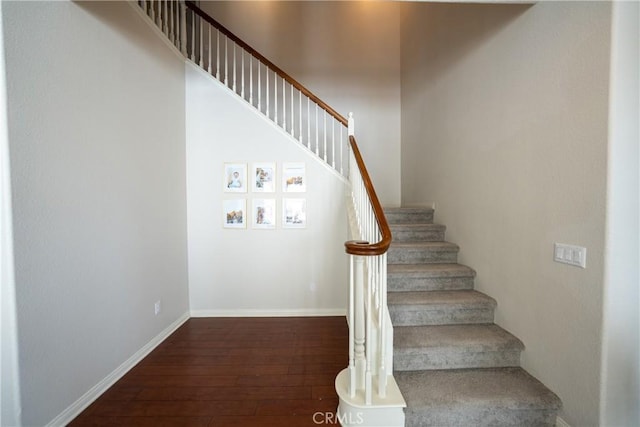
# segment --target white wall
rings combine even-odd
[[[611,4],[603,2],[540,2],[534,5],[410,4],[405,7],[402,24],[402,200],[404,204],[436,203],[436,220],[447,224],[447,239],[461,245],[460,261],[477,269],[476,288],[497,299],[496,322],[522,339],[526,347],[521,364],[559,395],[565,405],[560,416],[572,426],[595,425],[599,423],[600,358],[601,347],[607,167],[609,56]],[[587,269],[552,262],[554,241],[587,247]]]
[[[9,152],[7,125],[7,106],[5,76],[4,34],[2,22],[2,2],[0,2],[0,344],[0,426],[17,426],[21,424],[20,417],[20,394],[17,341],[16,306],[13,249],[12,216]]]
[[[356,121],[356,136],[380,200],[385,205],[400,205],[400,47],[399,4],[394,2],[328,2],[320,1],[304,2],[217,1],[202,3],[201,8],[317,95],[344,116],[353,111]]]
[[[602,353],[602,373],[600,426],[625,426],[640,425],[640,272],[639,227],[640,167],[639,163],[640,133],[639,125],[640,109],[640,7],[638,2],[617,2],[613,4],[612,23],[611,76],[610,94],[607,199],[607,224]]]
[[[187,269],[184,98],[184,65],[124,2],[3,2],[6,57],[13,210],[22,421],[27,426],[45,425],[57,416],[188,311]],[[162,313],[154,317],[154,301],[162,299]]]
[[[186,64],[187,161],[188,181],[189,267],[190,306],[193,316],[224,315],[283,315],[344,314],[346,309],[347,259],[343,245],[347,237],[345,201],[345,183],[340,177],[318,161],[307,151],[226,88],[192,65]],[[224,162],[246,163],[250,166],[252,162],[276,162],[280,178],[283,162],[302,162],[306,163],[307,187],[306,193],[283,193],[279,184],[275,193],[235,193],[223,193]],[[245,198],[250,208],[252,198],[271,197],[277,200],[278,223],[276,230],[255,230],[250,225],[245,229],[223,229],[222,199]],[[303,229],[283,229],[281,225],[281,200],[285,197],[304,197],[307,201],[307,227]]]

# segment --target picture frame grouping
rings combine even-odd
[[[276,162],[254,162],[249,169],[247,163],[237,163],[225,162],[223,170],[223,192],[240,196],[238,193],[248,193],[249,189],[257,195],[249,200],[244,197],[224,197],[222,203],[222,220],[224,228],[233,229],[246,229],[250,223],[253,229],[274,230],[279,222],[282,228],[289,229],[297,229],[306,228],[307,220],[306,213],[307,207],[305,198],[295,197],[281,197],[278,208],[277,197],[279,188],[283,196],[306,192],[306,168],[304,162],[290,162],[282,164],[281,173],[279,177]],[[281,214],[278,222],[278,210]],[[280,177],[281,186],[277,184]]]

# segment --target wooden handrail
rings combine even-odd
[[[370,256],[383,255],[388,249],[392,240],[392,234],[389,226],[367,170],[359,150],[354,136],[350,134],[349,140],[356,162],[361,174],[365,188],[369,197],[382,237],[379,242],[372,243],[355,240],[345,242],[346,252],[351,255]]]
[[[346,252],[353,255],[368,256],[376,256],[387,252],[392,240],[391,231],[363,160],[359,150],[354,136],[350,135],[349,140],[357,165],[359,169],[382,236],[382,240],[373,243],[355,240],[345,242]],[[192,1],[186,0],[185,5],[195,13],[235,43],[261,62],[302,93],[342,124],[348,127],[348,120],[329,106],[309,90],[225,27],[220,23],[203,11]]]
[[[241,47],[284,79],[290,84],[297,89],[345,126],[349,126],[347,119],[325,103],[319,98],[305,87],[245,42],[213,18],[203,11],[192,1],[185,1],[185,5],[195,13],[214,27],[235,43]]]

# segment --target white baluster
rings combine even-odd
[[[173,25],[174,23],[173,18],[174,20],[173,4],[174,2],[170,0],[168,4],[168,9],[169,23],[168,28],[169,38],[175,46],[174,30]]]
[[[184,1],[179,1],[180,9],[180,48],[183,55],[187,58],[187,38],[186,15],[186,9]]]
[[[341,125],[340,128],[340,138],[339,142],[340,148],[340,174],[344,176],[343,167],[343,130],[344,126]]]
[[[253,105],[253,64],[252,66],[253,60],[252,62],[253,55],[249,55],[249,83],[250,87],[249,100],[250,104]]]
[[[266,107],[266,116],[269,117],[269,106],[270,102],[269,93],[269,76],[268,71],[269,71],[268,67],[265,66],[265,71],[266,91],[265,97]]]
[[[155,22],[154,2],[154,0],[149,0],[149,11],[148,16]]]
[[[202,69],[203,67],[203,58],[204,54],[203,47],[204,49],[203,36],[203,27],[204,21],[200,19],[199,20],[199,50],[199,64]]]
[[[237,77],[236,68],[236,44],[235,42],[231,42],[233,43],[233,91],[237,93],[236,90],[236,75]]]
[[[224,75],[225,75],[224,79],[224,83],[228,88],[228,39],[225,35],[225,43],[224,64]]]
[[[214,28],[210,25],[208,25],[208,53],[207,70],[209,74],[212,74],[212,47],[211,36],[212,28]]]
[[[302,107],[302,91],[299,90],[299,138],[301,143],[303,142],[302,125],[303,127]]]
[[[286,121],[287,123],[286,116],[286,81],[283,77],[282,82],[282,97],[283,109],[282,107],[283,115],[282,129],[286,132]]]
[[[217,28],[216,31],[216,71],[215,75],[216,79],[220,80],[220,32]]]
[[[356,375],[355,352],[355,327],[354,320],[355,300],[354,302],[356,285],[355,282],[355,255],[349,255],[349,312],[347,313],[349,317],[349,393],[349,397],[353,398],[356,394]]]
[[[315,119],[316,143],[316,155],[319,156],[319,135],[318,116],[318,104],[315,104]]]
[[[365,382],[365,404],[371,405],[372,401],[372,374],[371,370],[372,356],[372,313],[373,309],[372,298],[372,266],[370,265],[372,257],[367,257],[367,269],[366,276],[367,276],[366,283],[367,288],[366,303],[366,328],[365,335],[366,339],[365,346],[366,363]]]
[[[310,150],[311,148],[311,123],[310,104],[310,99],[311,98],[307,97],[307,146]]]
[[[356,391],[356,377],[355,354],[355,326],[354,322],[355,314],[355,288],[356,284],[355,279],[355,255],[350,255],[349,303],[348,315],[349,337],[349,395],[351,398],[355,397]]]
[[[146,0],[141,0],[140,6],[141,8],[145,13],[148,17],[147,3]]]
[[[379,340],[380,344],[380,354],[379,358],[380,362],[380,366],[378,374],[378,393],[379,397],[384,398],[386,397],[387,380],[386,355],[386,347],[387,343],[386,334],[386,321],[387,293],[387,254],[385,253],[380,256],[381,260],[381,269],[380,273],[381,283],[381,290],[380,288],[381,300],[379,313],[380,331],[380,336]]]
[[[324,158],[325,164],[327,161],[327,113],[323,108],[323,142]]]
[[[196,19],[196,15],[193,11],[191,14],[192,18],[191,23],[191,27],[192,32],[191,37],[191,59],[194,63],[195,61],[195,35]]]
[[[277,125],[278,123],[278,99],[277,80],[277,73],[274,72],[274,121]]]
[[[167,0],[163,1],[165,2],[161,1],[161,9],[163,13],[163,19],[161,19],[162,23],[162,29],[164,34],[167,35],[168,31],[168,22],[167,4]]]
[[[261,62],[258,61],[257,66],[258,73],[257,77],[258,91],[258,110],[262,112],[261,95]]]
[[[295,123],[294,106],[294,87],[295,86],[291,85],[291,126],[290,131],[291,135],[295,137],[294,132]]]
[[[332,135],[332,166],[335,170],[336,167],[336,165],[335,158],[336,158],[335,153],[335,119],[331,121]]]
[[[243,49],[240,50],[241,60],[241,96],[244,100],[245,98],[245,80],[244,59],[245,55]]]

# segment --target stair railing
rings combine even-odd
[[[355,224],[351,229],[358,239],[345,242],[346,251],[350,257],[349,301],[348,313],[349,333],[349,396],[353,398],[362,393],[365,405],[371,405],[375,386],[378,399],[386,397],[387,379],[392,373],[392,334],[387,305],[387,285],[386,280],[387,260],[386,253],[391,242],[391,232],[356,142],[353,115],[347,120],[306,88],[198,7],[193,1],[173,0],[139,0],[138,4],[144,13],[185,57],[233,91],[314,154],[329,167],[347,179],[351,183],[350,211],[355,214]]]
[[[193,1],[171,0],[141,0],[137,3],[145,13],[186,58],[214,77],[280,127],[288,134],[323,161],[327,166],[346,178],[348,174],[348,155],[347,120],[297,81],[213,18],[200,9]]]
[[[358,239],[345,242],[346,251],[350,256],[349,307],[348,311],[349,333],[349,396],[354,399],[358,390],[364,390],[364,405],[371,405],[377,379],[377,397],[383,400],[386,396],[388,376],[392,374],[392,333],[387,304],[387,254],[392,238],[389,226],[356,142],[353,126],[353,117],[349,116],[349,135],[351,147],[349,180],[352,186],[351,199],[351,209],[354,214],[355,223],[352,227]]]

